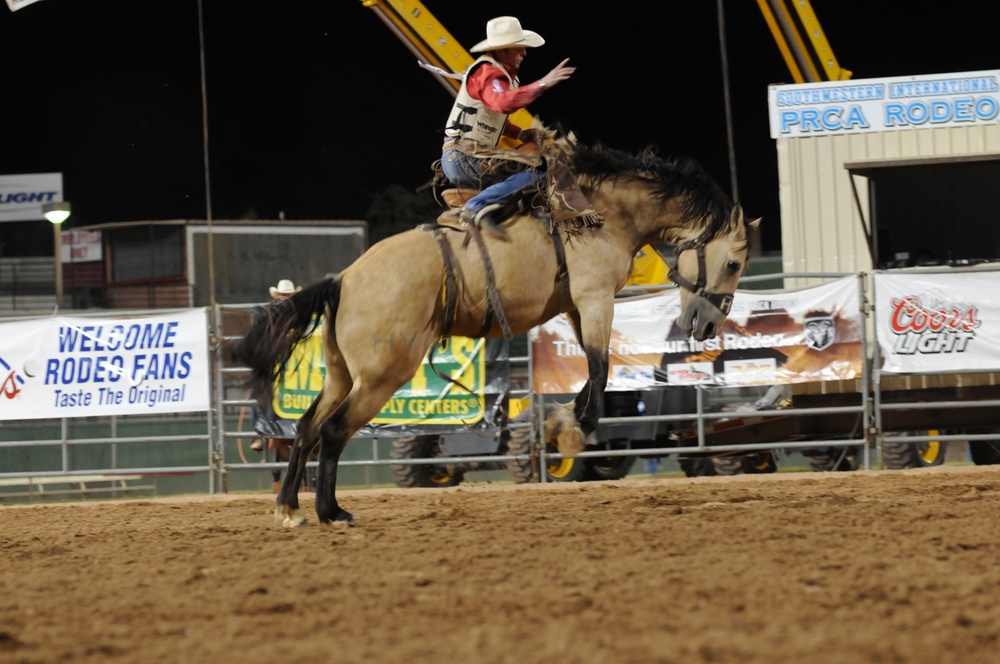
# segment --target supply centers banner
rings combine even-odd
[[[845,277],[818,286],[794,290],[768,291],[736,291],[732,310],[719,336],[700,342],[681,332],[674,323],[680,312],[680,295],[676,289],[616,302],[610,346],[608,390],[632,390],[669,385],[710,384],[724,386],[765,385],[860,378],[863,369],[862,322],[857,278]],[[532,350],[534,390],[540,393],[567,394],[580,391],[587,376],[587,360],[567,320],[559,316],[529,332]]]
[[[437,343],[409,381],[396,391],[372,420],[361,429],[361,435],[376,435],[388,432],[418,431],[424,433],[452,431],[456,428],[490,428],[496,426],[490,417],[499,400],[503,401],[509,388],[509,343],[496,339],[475,339],[453,336],[443,348]],[[318,327],[309,338],[295,349],[276,384],[272,402],[255,411],[254,430],[263,436],[275,438],[293,438],[297,422],[321,391],[326,373],[321,335]]]
[[[164,315],[111,319],[60,317],[0,324],[0,420],[12,420],[205,411],[210,409],[210,382],[206,309]]]

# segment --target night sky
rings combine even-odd
[[[430,179],[430,163],[439,157],[443,123],[453,100],[361,0],[299,0],[279,2],[203,0],[212,219],[364,219],[374,196],[392,184],[414,190]],[[66,228],[107,222],[207,217],[197,0],[43,0],[13,13],[0,4],[0,56],[4,71],[0,111],[0,174],[61,171],[74,214]],[[566,57],[579,68],[573,78],[545,94],[530,110],[543,121],[574,130],[580,139],[636,151],[653,144],[661,154],[693,156],[731,192],[716,1],[653,3],[596,4],[514,1],[491,5],[426,0],[424,4],[466,48],[485,37],[486,20],[508,13],[547,39],[545,46],[530,50],[520,73],[523,83],[534,81]],[[841,65],[854,72],[853,79],[991,69],[999,66],[992,19],[934,3],[915,3],[812,0],[814,8]],[[780,250],[777,162],[767,120],[767,85],[792,81],[755,2],[727,0],[724,4],[739,197],[750,215],[763,217],[763,249]]]

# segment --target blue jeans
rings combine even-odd
[[[475,214],[487,206],[494,204],[504,205],[515,200],[522,191],[545,181],[545,168],[529,169],[523,170],[498,181],[492,181],[488,174],[483,176],[480,160],[455,150],[446,150],[442,156],[441,164],[443,173],[453,185],[472,188],[484,187],[479,193],[466,202],[464,208]]]

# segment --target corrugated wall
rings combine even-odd
[[[784,272],[853,272],[872,269],[861,221],[857,211],[849,173],[843,166],[847,163],[879,160],[951,157],[1000,152],[1000,125],[995,125],[877,132],[847,135],[777,139],[778,170],[782,233],[782,263]],[[868,217],[868,180],[857,176],[855,182],[867,221]]]

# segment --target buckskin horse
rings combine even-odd
[[[716,336],[728,314],[734,292],[749,257],[749,239],[761,219],[745,220],[743,211],[694,160],[683,158],[662,159],[650,149],[634,154],[598,145],[579,145],[571,155],[571,172],[580,190],[603,217],[602,223],[576,229],[547,225],[527,211],[505,225],[506,237],[492,237],[475,229],[417,228],[380,240],[341,273],[329,276],[286,299],[271,302],[233,350],[233,357],[250,368],[249,388],[262,400],[267,400],[294,347],[321,321],[326,369],[322,390],[299,421],[288,467],[276,500],[276,518],[289,528],[308,522],[299,508],[298,491],[310,452],[320,448],[315,507],[320,523],[354,523],[354,516],[337,504],[336,487],[339,457],[353,434],[372,419],[396,390],[409,381],[434,343],[450,335],[499,337],[521,334],[561,313],[568,315],[588,362],[588,379],[573,401],[555,409],[546,419],[545,438],[568,457],[581,452],[597,427],[608,377],[608,348],[616,294],[627,282],[638,249],[660,241],[675,245],[670,277],[680,288],[681,311],[676,324],[699,341]]]

